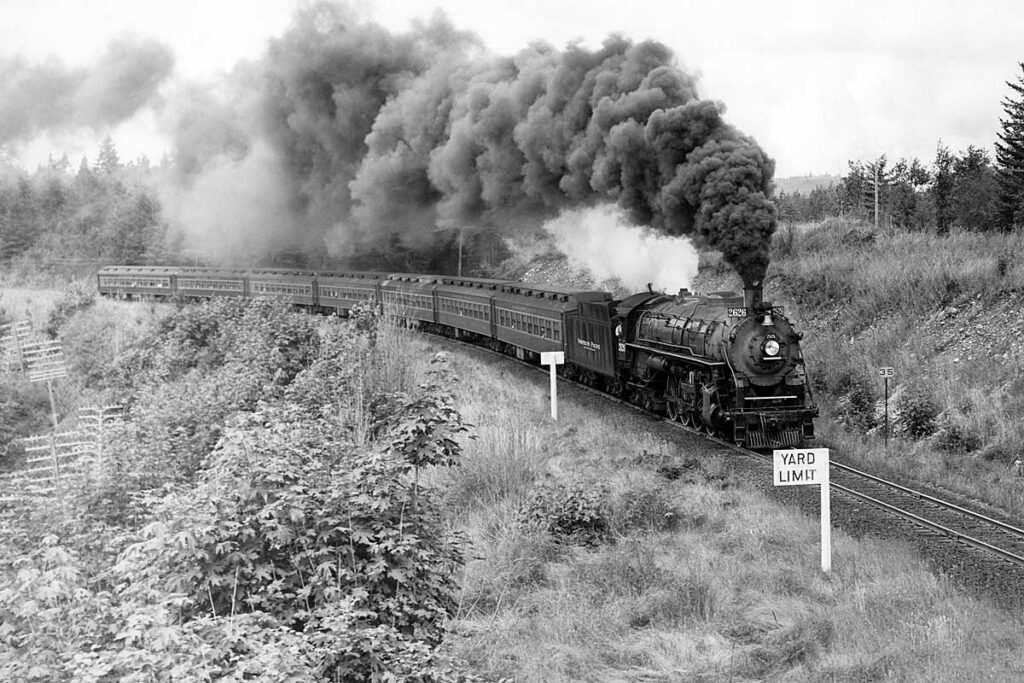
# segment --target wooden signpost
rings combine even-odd
[[[888,416],[889,384],[890,378],[894,378],[894,368],[890,367],[879,367],[879,376],[883,378],[884,382],[884,443],[886,450],[888,446],[889,424]]]

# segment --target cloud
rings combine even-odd
[[[39,134],[67,130],[78,127],[102,129],[129,119],[141,108],[156,102],[158,87],[171,75],[174,59],[169,47],[154,41],[125,36],[112,41],[94,64],[84,67],[70,67],[54,59],[34,65],[20,58],[0,62],[0,143],[26,141]]]

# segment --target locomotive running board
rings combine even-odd
[[[694,356],[687,356],[663,350],[656,347],[644,346],[633,343],[626,343],[625,347],[653,354],[659,355],[708,367],[720,367],[726,364],[721,361],[706,361]]]

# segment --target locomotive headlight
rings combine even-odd
[[[780,351],[780,347],[779,343],[775,340],[769,340],[765,342],[763,348],[764,354],[767,356],[774,357],[778,355]]]

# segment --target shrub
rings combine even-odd
[[[50,337],[56,339],[61,330],[76,313],[89,309],[95,304],[95,292],[77,284],[69,287],[61,298],[56,302],[47,319],[42,331]]]
[[[782,229],[776,231],[772,240],[772,245],[773,257],[782,257],[794,255],[797,250],[798,227],[792,222],[787,222],[783,224]]]
[[[617,535],[624,534],[631,530],[662,531],[676,528],[679,522],[679,516],[668,489],[661,486],[625,490],[611,502],[609,514],[609,527]]]
[[[935,432],[940,411],[939,406],[929,390],[921,384],[914,384],[904,388],[899,394],[896,401],[897,421],[898,428],[904,433],[914,438],[920,438],[928,436]]]
[[[834,409],[837,420],[849,427],[865,431],[871,429],[876,425],[875,411],[875,398],[871,383],[860,373],[850,369],[844,373],[840,373],[836,378],[836,383],[833,387],[836,397]]]
[[[575,482],[570,484],[540,484],[522,506],[519,513],[521,524],[526,527],[542,530],[563,541],[585,545],[595,545],[605,538],[609,530],[607,506],[605,502],[606,490],[602,487]]]
[[[935,434],[935,446],[941,450],[953,454],[966,454],[978,450],[982,444],[982,439],[973,431],[967,427],[949,418],[941,419]]]

